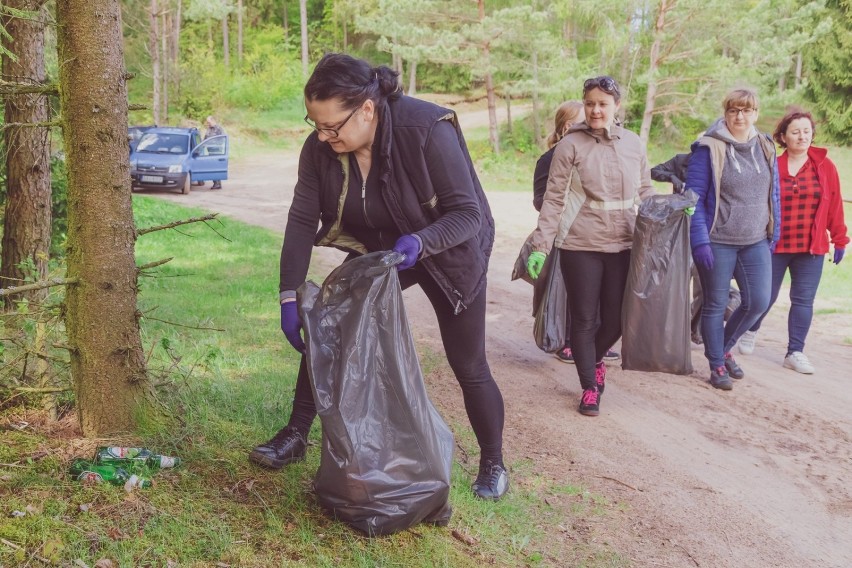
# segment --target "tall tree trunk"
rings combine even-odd
[[[342,23],[343,41],[343,50],[344,52],[348,51],[348,22],[345,18]]]
[[[180,41],[182,22],[182,0],[177,0],[177,5],[174,17],[173,30],[174,34],[172,46],[172,75],[176,98],[180,97],[181,78],[180,71]]]
[[[160,107],[160,90],[161,86],[160,67],[158,17],[158,0],[151,0],[150,5],[150,11],[149,48],[152,64],[152,77],[153,83],[152,104],[153,120],[155,125],[161,125]]]
[[[20,285],[27,275],[43,281],[47,274],[49,250],[51,239],[51,203],[49,133],[48,128],[26,127],[7,127],[3,132],[5,148],[7,193],[0,263],[0,287]],[[10,36],[5,46],[18,57],[16,62],[4,55],[2,63],[3,76],[34,83],[44,83],[46,79],[44,54],[46,14],[43,9],[44,0],[10,0],[6,3],[9,8],[38,12],[33,19],[19,18],[5,18],[3,24]],[[44,122],[48,120],[48,100],[46,95],[23,94],[5,96],[4,124]],[[46,289],[30,292],[18,297],[36,301],[46,296]],[[19,263],[31,261],[36,273],[20,268]]]
[[[648,81],[645,108],[643,114],[643,120],[640,129],[640,138],[643,143],[647,144],[653,119],[658,85],[657,80],[657,75],[659,66],[660,48],[662,42],[665,29],[665,18],[667,13],[674,5],[675,1],[665,0],[660,0],[659,7],[654,33],[654,40],[651,49],[649,58]]]
[[[169,58],[168,39],[170,36],[168,25],[168,15],[165,9],[162,13],[162,31],[161,35],[162,39],[162,54],[161,58],[162,64],[162,69],[161,73],[162,77],[161,100],[161,118],[164,124],[168,124],[169,120],[168,113],[169,96],[168,92],[169,80]]]
[[[241,65],[243,57],[243,4],[242,0],[238,0],[237,7],[238,29],[238,61]]]
[[[494,91],[493,78],[490,69],[490,44],[487,42],[482,45],[482,56],[488,70],[485,75],[486,95],[487,95],[489,118],[489,139],[494,153],[499,155],[500,151],[496,106],[497,108],[496,96]],[[484,0],[477,0],[479,16],[479,20],[483,21],[485,17],[484,4]]]
[[[802,53],[800,52],[796,54],[795,82],[795,89],[799,89],[801,85],[802,75],[802,68],[803,64],[802,57]]]
[[[127,139],[127,98],[120,3],[114,0],[56,0],[57,43],[61,89],[60,101],[68,174],[68,206],[67,275],[79,282],[67,288],[64,312],[80,423],[85,437],[99,437],[136,430],[136,416],[149,410],[147,391],[148,384],[137,316],[137,271],[134,258],[135,230],[131,201]]]
[[[289,38],[289,27],[288,6],[288,2],[285,0],[282,3],[282,14],[284,38],[286,42]]]
[[[224,64],[226,68],[230,66],[230,57],[229,34],[229,26],[228,22],[229,18],[229,15],[225,15],[222,20],[223,51],[223,56]]]
[[[507,131],[510,136],[513,134],[513,126],[511,106],[511,96],[508,92],[504,94],[504,99],[506,104],[507,122]]]
[[[532,55],[532,70],[533,74],[532,95],[532,104],[533,106],[532,113],[534,140],[537,146],[543,147],[543,138],[542,129],[539,123],[540,111],[539,88],[539,70],[537,50],[533,50]]]
[[[416,76],[417,62],[416,60],[412,60],[409,65],[409,77],[408,96],[416,96]]]
[[[308,77],[309,59],[309,52],[307,24],[307,0],[300,0],[300,16],[301,38],[301,53],[303,77]]]

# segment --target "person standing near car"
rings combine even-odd
[[[583,87],[585,120],[571,127],[555,149],[537,227],[532,237],[533,252],[529,256],[527,270],[532,279],[538,278],[548,253],[555,247],[559,249],[561,269],[566,286],[572,319],[571,330],[572,353],[583,392],[578,410],[586,416],[597,416],[606,378],[605,354],[622,335],[622,303],[628,274],[638,202],[654,194],[644,145],[636,134],[623,128],[615,119],[621,103],[620,86],[611,76],[598,76],[585,81]]]
[[[224,136],[225,132],[221,125],[217,123],[213,116],[207,116],[205,123],[206,131],[204,136],[204,140],[217,136]],[[221,181],[217,180],[213,182],[211,189],[217,190],[222,188]],[[200,182],[202,186],[204,182]]]
[[[509,481],[502,456],[503,398],[485,357],[486,274],[494,238],[494,222],[454,112],[402,94],[396,72],[385,66],[373,67],[365,61],[340,53],[327,53],[318,63],[304,89],[307,123],[313,130],[304,143],[300,156],[298,177],[288,217],[280,261],[281,328],[292,347],[302,354],[289,423],[271,439],[250,451],[249,460],[274,470],[305,457],[307,436],[316,415],[296,301],[296,291],[305,281],[314,244],[334,247],[356,255],[391,249],[406,256],[398,266],[400,287],[420,286],[435,311],[447,359],[461,388],[467,414],[480,448],[480,466],[471,490],[478,498],[499,500],[508,490]]]

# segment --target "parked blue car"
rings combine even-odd
[[[226,135],[212,137],[203,141],[197,128],[155,127],[147,130],[142,134],[130,155],[132,189],[179,189],[184,194],[190,194],[192,182],[215,181],[228,179],[228,139]]]

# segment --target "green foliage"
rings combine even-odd
[[[835,140],[843,144],[852,144],[852,23],[852,0],[830,0],[827,4],[832,20],[831,30],[811,45],[806,52],[807,68],[812,71],[808,75],[805,91],[807,98],[813,103],[818,114],[822,119],[821,127],[823,132]]]

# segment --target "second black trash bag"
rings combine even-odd
[[[684,375],[692,373],[690,337],[690,308],[689,279],[691,258],[688,219],[683,209],[695,205],[697,198],[694,192],[688,191],[683,194],[651,196],[642,202],[639,208],[634,234],[630,265],[624,296],[622,315],[622,367],[626,370],[661,372]]]
[[[429,400],[404,308],[396,266],[402,259],[401,254],[386,251],[367,254],[345,262],[327,277],[321,288],[309,281],[298,290],[299,307],[305,333],[307,365],[317,410],[323,427],[321,462],[313,483],[320,505],[340,520],[371,536],[391,534],[422,522],[447,523],[452,512],[448,503],[454,436]]]
[[[546,259],[538,278],[534,284],[533,314],[535,318],[533,333],[537,346],[542,350],[548,353],[553,353],[563,348],[565,344],[565,334],[567,315],[567,293],[560,264],[560,249],[553,247]]]

